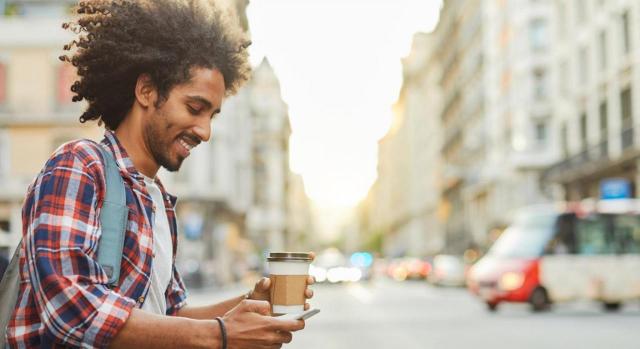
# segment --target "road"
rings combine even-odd
[[[638,302],[626,305],[619,313],[604,313],[597,304],[583,302],[558,305],[550,312],[539,314],[532,314],[526,305],[505,304],[495,313],[487,312],[483,304],[468,294],[465,289],[435,288],[420,282],[397,282],[386,280],[377,280],[373,284],[314,285],[315,295],[312,305],[321,309],[321,313],[308,320],[305,330],[294,334],[294,341],[283,348],[316,349],[351,349],[356,348],[377,349],[400,348],[404,349],[451,348],[563,348],[612,348],[619,349],[640,347],[640,306]],[[222,299],[236,293],[231,289],[214,294],[194,293],[192,303],[202,303],[206,300]]]

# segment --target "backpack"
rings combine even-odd
[[[114,158],[111,152],[98,145],[98,149],[103,154],[106,177],[106,191],[100,215],[102,233],[98,243],[98,261],[108,276],[108,287],[115,287],[119,279],[121,262],[123,251],[125,231],[128,215],[124,183],[120,174]],[[15,308],[19,291],[20,274],[19,265],[19,256],[23,241],[21,240],[0,283],[0,349],[4,349],[6,344],[6,330],[12,314]]]

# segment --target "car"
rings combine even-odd
[[[336,248],[327,248],[319,254],[311,265],[309,273],[316,279],[316,282],[321,283],[327,282],[334,284],[345,282],[357,282],[362,278],[363,274],[359,268],[349,265],[348,260],[341,251]]]
[[[640,250],[640,200],[604,200],[596,203],[560,203],[522,208],[517,214],[514,221],[496,241],[486,255],[471,268],[467,282],[469,290],[487,304],[488,310],[495,311],[499,304],[506,302],[529,303],[533,311],[546,311],[553,303],[575,300],[590,300],[602,303],[603,308],[608,311],[618,310],[623,302],[640,299],[640,277],[638,273]]]
[[[403,257],[392,259],[387,268],[387,275],[391,278],[397,281],[412,280],[424,280],[431,270],[431,264],[424,259],[415,257]]]
[[[465,270],[466,268],[462,258],[458,256],[441,254],[434,257],[433,262],[433,271],[428,275],[428,280],[431,284],[439,286],[465,286]]]

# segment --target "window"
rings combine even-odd
[[[607,65],[607,57],[606,36],[606,31],[602,30],[599,35],[599,39],[600,65],[600,69],[605,72]]]
[[[572,214],[566,214],[559,217],[556,222],[554,228],[555,233],[553,239],[549,242],[545,248],[545,254],[576,254],[576,239],[574,231],[575,231],[576,217]]]
[[[541,100],[547,98],[547,93],[546,72],[542,69],[536,69],[533,74],[534,76],[534,98],[537,100]]]
[[[631,89],[632,88],[628,87],[621,92],[621,116],[623,128],[629,128],[632,124],[632,106],[631,93]]]
[[[0,221],[0,231],[1,231],[9,233],[11,229],[11,224],[9,220],[3,219],[1,220]]]
[[[588,63],[588,51],[586,47],[582,47],[579,52],[579,56],[580,82],[583,84],[587,84],[589,80],[588,77],[589,70]]]
[[[608,120],[607,103],[608,102],[604,101],[600,103],[599,110],[600,127],[601,133],[601,137],[603,140],[607,138],[608,130]]]
[[[623,46],[623,51],[624,55],[629,53],[631,49],[630,26],[629,11],[625,11],[622,15],[621,18]]]
[[[537,121],[535,124],[535,136],[536,142],[539,146],[543,146],[546,145],[547,137],[547,123],[544,121]]]
[[[532,51],[541,50],[546,48],[548,43],[548,28],[546,20],[542,19],[535,19],[530,23],[529,34]]]
[[[580,117],[580,132],[583,149],[586,149],[588,144],[588,140],[587,117],[586,113],[582,113]]]
[[[610,216],[600,215],[593,215],[578,220],[576,226],[576,239],[578,243],[578,253],[586,255],[609,254],[615,253],[615,247],[612,243],[612,238],[610,229],[609,229],[611,218]]]
[[[614,236],[613,238],[614,248],[617,253],[627,254],[630,253],[636,254],[640,253],[640,217],[628,215],[620,215],[614,217]]]

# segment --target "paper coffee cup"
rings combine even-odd
[[[307,285],[307,281],[309,270],[309,266],[312,261],[312,256],[310,253],[288,252],[281,252],[277,253],[270,253],[268,260],[268,264],[271,282],[270,294],[271,298],[272,312],[275,315],[295,313],[300,313],[304,311],[305,297],[304,293]]]

